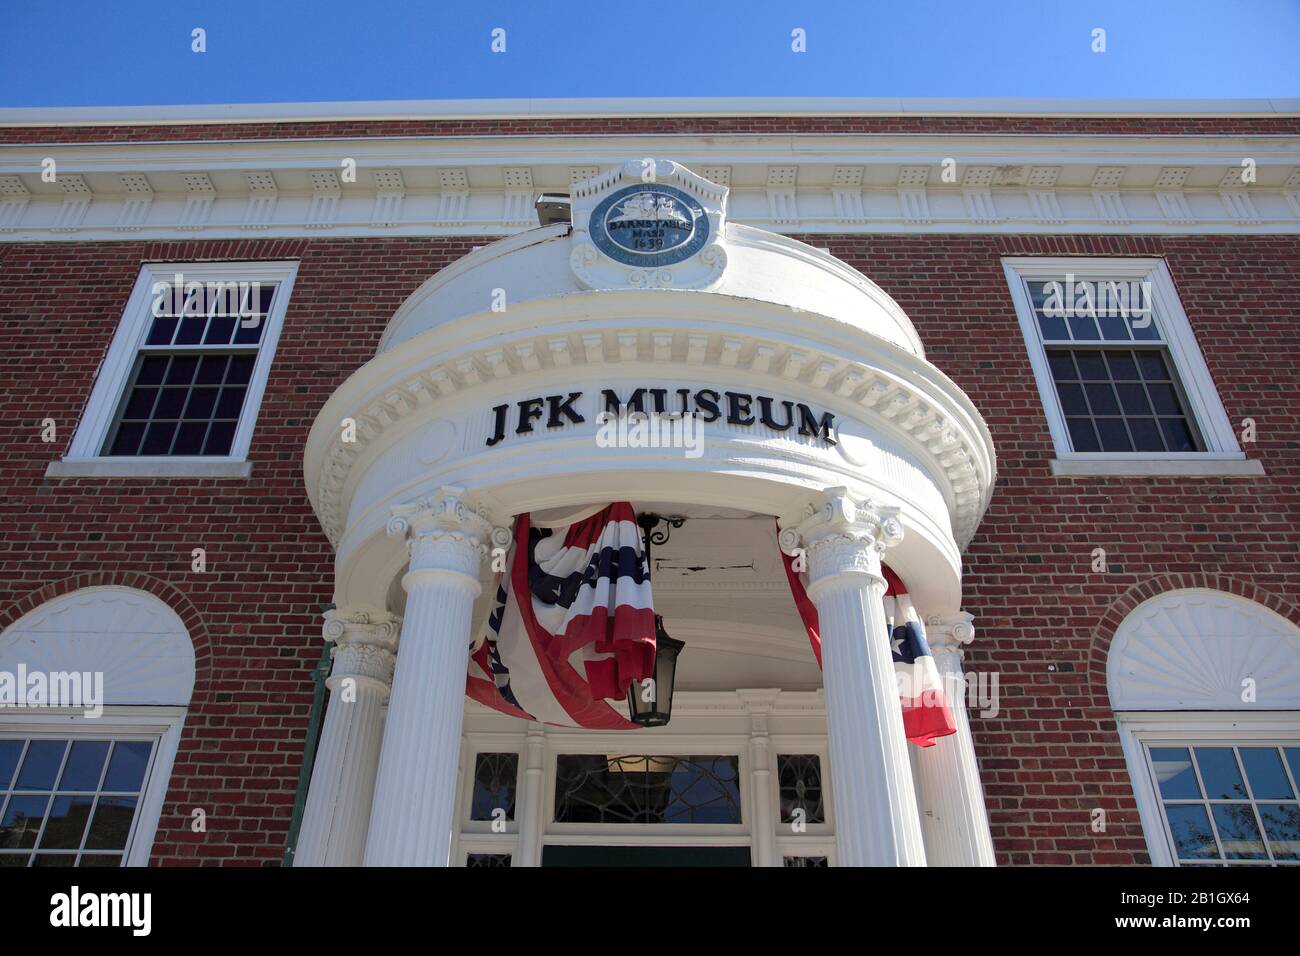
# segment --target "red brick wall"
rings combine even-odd
[[[1287,116],[1252,118],[1198,117],[935,117],[931,116],[867,117],[843,116],[755,117],[657,117],[512,119],[374,120],[62,127],[0,127],[0,144],[112,143],[127,142],[280,139],[340,137],[423,136],[693,134],[869,133],[874,134],[1117,134],[1140,135],[1293,135],[1300,131],[1300,118]]]
[[[1300,344],[1293,322],[1300,309],[1300,239],[1292,237],[1127,238],[1123,237],[809,236],[857,267],[895,297],[917,326],[931,359],[968,392],[989,423],[1000,459],[993,505],[967,554],[966,603],[979,628],[968,666],[1002,675],[1001,715],[973,722],[999,858],[1002,863],[1130,863],[1148,860],[1105,688],[1105,652],[1123,612],[1160,589],[1199,584],[1243,593],[1300,622],[1298,416]],[[306,501],[300,453],[312,419],[336,385],[372,355],[381,332],[404,298],[432,273],[488,239],[351,239],[337,240],[0,244],[0,442],[0,628],[52,595],[89,584],[120,583],[152,590],[179,611],[199,645],[197,685],[155,846],[157,863],[276,864],[283,854],[311,697],[310,671],[320,653],[320,606],[330,600],[331,552]],[[1165,256],[1231,419],[1255,418],[1260,441],[1246,450],[1264,462],[1265,478],[1056,479],[1050,475],[1051,440],[998,257],[1037,254]],[[249,480],[44,479],[45,465],[64,453],[142,261],[300,258],[301,266],[253,439]],[[1090,573],[1090,551],[1100,545],[1109,551],[1110,573]],[[190,549],[208,549],[208,574],[190,572]],[[207,833],[190,833],[189,813],[196,806],[207,810]],[[42,444],[40,422],[48,416],[58,422],[58,442]],[[1090,813],[1106,808],[1108,832],[1092,834]]]

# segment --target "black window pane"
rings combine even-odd
[[[187,356],[174,356],[166,377],[166,385],[187,385],[192,382],[199,360],[197,356],[191,355]]]
[[[1165,437],[1169,452],[1189,452],[1197,450],[1194,439],[1186,420],[1182,419],[1165,418],[1159,420]]]
[[[1074,339],[1080,341],[1090,341],[1100,339],[1096,321],[1090,315],[1075,315],[1067,320]]]
[[[254,364],[254,356],[248,355],[231,356],[230,365],[226,380],[226,384],[245,384],[249,382]]]
[[[1084,397],[1083,386],[1073,383],[1061,383],[1056,386],[1063,410],[1066,415],[1089,415],[1089,409]]]
[[[1135,315],[1130,322],[1130,326],[1134,339],[1141,341],[1157,341],[1161,339],[1161,334],[1153,315]]]
[[[144,441],[141,447],[140,454],[145,456],[156,455],[165,455],[169,453],[177,426],[177,422],[155,422],[148,427]]]
[[[1126,420],[1133,439],[1135,451],[1165,451],[1161,432],[1154,418],[1130,418]]]
[[[147,426],[143,423],[136,423],[124,422],[119,427],[108,455],[137,455]]]
[[[246,390],[241,387],[232,388],[228,387],[222,389],[214,414],[218,418],[237,418],[243,405]]]
[[[486,821],[501,819],[509,821],[514,819],[517,782],[518,776],[518,753],[481,753],[476,756],[474,784],[470,820]]]
[[[1103,339],[1111,341],[1129,341],[1129,322],[1121,315],[1099,315],[1098,321]]]
[[[1151,409],[1144,386],[1140,383],[1118,383],[1116,387],[1122,409],[1127,415],[1151,415]]]
[[[823,856],[806,856],[802,857],[792,856],[785,856],[783,859],[783,867],[788,868],[826,868],[829,866],[827,857]]]
[[[203,452],[206,455],[228,455],[232,444],[236,425],[236,422],[216,422],[211,426]]]
[[[1050,316],[1038,311],[1037,316],[1041,333],[1044,340],[1068,340],[1070,336],[1064,319],[1059,316]]]
[[[1211,799],[1247,799],[1247,793],[1232,748],[1196,747],[1195,753],[1207,797]]]
[[[1267,855],[1252,807],[1248,804],[1211,804],[1225,859],[1266,859]]]
[[[15,739],[0,739],[0,790],[7,790],[22,753],[24,741]]]
[[[19,790],[52,790],[68,744],[67,740],[34,740],[29,743],[22,767],[19,772],[15,788]]]
[[[1096,384],[1086,384],[1085,389],[1091,410],[1094,415],[1114,415],[1119,413],[1120,409],[1119,404],[1112,386],[1108,383],[1098,383]]]
[[[172,450],[173,455],[200,455],[202,451],[208,428],[208,421],[200,422],[184,422],[178,430],[175,443]]]
[[[1159,351],[1138,351],[1137,355],[1139,367],[1144,378],[1149,381],[1170,380],[1170,376],[1163,356]]]
[[[136,380],[136,385],[156,385],[162,383],[170,359],[166,356],[147,356],[142,360]]]
[[[783,823],[825,823],[822,786],[822,776],[819,756],[815,754],[783,755],[777,757],[778,781],[780,800],[780,818]]]
[[[219,389],[213,388],[195,388],[189,394],[189,402],[186,407],[184,417],[188,419],[205,419],[210,418],[218,396]]]
[[[1048,355],[1049,365],[1054,379],[1058,381],[1076,379],[1078,378],[1072,355],[1069,350],[1049,350]]]
[[[192,345],[199,344],[203,339],[204,331],[208,321],[205,315],[196,317],[182,319],[180,328],[175,340],[175,345]]]
[[[1259,809],[1263,824],[1274,858],[1280,860],[1300,860],[1300,805],[1293,803],[1276,803],[1274,804],[1260,804]]]
[[[1078,366],[1080,378],[1085,381],[1105,381],[1109,379],[1109,375],[1103,355],[1100,351],[1082,350],[1074,352],[1074,357]]]
[[[1188,748],[1152,748],[1150,752],[1152,764],[1158,783],[1161,797],[1167,800],[1196,799],[1202,796]]]
[[[180,418],[189,394],[188,389],[174,388],[163,388],[155,409],[153,417],[157,419],[173,419]]]
[[[33,848],[50,799],[48,794],[40,795],[15,795],[11,797],[0,819],[0,849]]]
[[[1139,378],[1136,361],[1132,352],[1124,351],[1107,351],[1106,360],[1112,378],[1118,381],[1129,380],[1135,380]]]
[[[123,419],[145,419],[149,418],[158,396],[160,389],[150,388],[135,388],[132,393],[123,412]]]
[[[229,359],[228,355],[209,355],[202,358],[195,380],[196,384],[220,385],[223,381]]]
[[[1085,418],[1068,418],[1067,423],[1071,438],[1071,444],[1074,451],[1084,452],[1101,450],[1091,419]]]
[[[117,854],[97,854],[83,854],[80,859],[79,866],[83,868],[90,867],[119,867],[121,864],[121,855]]]
[[[85,843],[86,849],[121,849],[125,848],[136,806],[137,798],[133,796],[101,796],[98,801]]]
[[[1183,410],[1176,391],[1172,385],[1157,383],[1153,383],[1147,386],[1154,404],[1155,412],[1162,415],[1183,415]]]
[[[1296,795],[1292,791],[1278,749],[1274,747],[1261,748],[1260,747],[1240,748],[1241,759],[1246,771],[1253,797],[1257,800],[1276,800],[1294,799]]]
[[[219,316],[211,319],[204,339],[204,344],[215,345],[225,345],[230,343],[231,337],[236,321],[235,317],[223,317]]]
[[[1219,859],[1218,851],[1205,809],[1202,805],[1166,805],[1165,809],[1179,859]]]
[[[74,741],[59,782],[59,789],[65,791],[89,791],[97,788],[109,747],[109,741]]]
[[[94,797],[87,795],[69,796],[59,795],[54,798],[49,810],[49,817],[39,843],[41,849],[75,849],[79,848],[94,801]]]
[[[507,868],[511,866],[512,855],[508,853],[501,854],[479,853],[467,853],[466,868]]]
[[[33,860],[33,866],[42,867],[71,867],[75,865],[76,854],[71,853],[42,853],[35,856]]]
[[[257,344],[260,340],[266,324],[266,316],[252,316],[239,319],[235,330],[234,343],[241,345]]]
[[[173,317],[154,318],[146,341],[148,345],[166,345],[171,344],[180,320]]]
[[[114,745],[103,787],[107,791],[139,791],[142,782],[152,748],[151,741],[118,741]]]
[[[1100,418],[1095,421],[1100,440],[1102,451],[1127,452],[1134,450],[1126,428],[1123,419],[1113,418]]]

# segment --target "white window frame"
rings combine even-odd
[[[298,268],[297,261],[257,262],[144,263],[97,377],[67,455],[47,468],[47,477],[128,476],[158,476],[243,477],[251,472],[247,456]],[[230,452],[227,456],[105,456],[101,454],[137,357],[149,331],[154,282],[168,282],[178,272],[189,282],[262,282],[279,284],[260,344]]]
[[[1223,474],[1263,475],[1261,463],[1243,454],[1163,258],[1004,257],[1002,261],[1056,451],[1053,472],[1058,475]],[[1157,320],[1188,405],[1187,410],[1207,447],[1202,452],[1077,452],[1072,450],[1069,434],[1030,297],[1028,283],[1056,280],[1067,274],[1110,281],[1149,281]],[[1098,341],[1095,346],[1117,345]]]
[[[1234,711],[1200,712],[1117,712],[1116,716],[1131,781],[1152,865],[1172,868],[1179,865],[1159,795],[1144,749],[1150,745],[1192,745],[1210,743],[1233,744],[1239,746],[1279,744],[1300,747],[1300,711],[1278,711],[1270,712]]]
[[[80,709],[56,708],[5,708],[0,711],[0,734],[50,739],[122,736],[155,736],[157,740],[151,764],[147,770],[131,831],[123,854],[122,865],[130,867],[148,866],[180,739],[186,712],[184,707],[147,706],[104,706],[102,716],[88,719]]]

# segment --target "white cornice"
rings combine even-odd
[[[543,191],[568,191],[575,177],[643,155],[667,156],[729,182],[731,219],[785,233],[1054,233],[1219,234],[1300,232],[1300,136],[1134,136],[907,134],[725,135],[632,135],[399,137],[93,145],[17,145],[0,147],[0,241],[329,236],[503,236],[527,229],[532,197]],[[42,178],[49,159],[55,160],[56,181]],[[1247,160],[1255,181],[1237,183]],[[345,176],[345,159],[355,162],[355,182]]]
[[[1211,117],[1246,118],[1300,115],[1300,98],[1198,99],[1009,99],[854,97],[720,97],[646,98],[395,100],[352,102],[313,102],[123,106],[0,108],[0,126],[142,125],[250,122],[308,122],[370,120],[550,119],[583,117],[834,116],[1034,116],[1057,117]]]

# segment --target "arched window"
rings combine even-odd
[[[1152,861],[1157,865],[1300,865],[1300,628],[1260,604],[1226,593],[1199,588],[1164,593],[1135,608],[1118,627],[1106,662],[1109,694],[1117,720]]]
[[[59,865],[104,866],[147,864],[195,675],[193,644],[184,625],[173,610],[154,595],[124,587],[94,587],[59,596],[36,608],[0,634],[0,866]]]

